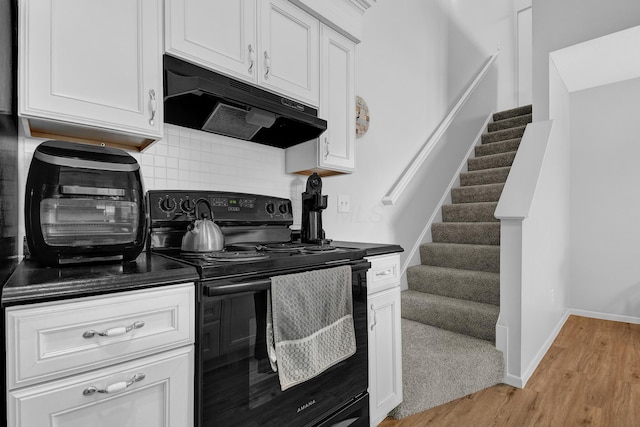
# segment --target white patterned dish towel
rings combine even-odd
[[[351,266],[341,266],[333,268],[273,277],[267,303],[267,347],[272,368],[278,373],[282,391],[315,377],[336,364],[356,353],[356,345],[353,318],[351,274]]]

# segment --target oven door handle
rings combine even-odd
[[[224,295],[245,292],[261,291],[270,289],[271,285],[271,279],[265,279],[265,280],[237,283],[227,283],[215,286],[207,285],[204,286],[204,295],[209,297],[214,296]]]
[[[214,285],[203,285],[203,294],[208,297],[246,292],[251,292],[267,290],[271,288],[271,279],[261,279],[263,280],[235,283],[231,283],[225,282]],[[344,263],[344,265],[351,265],[353,272],[365,272],[370,268],[371,264],[365,260],[358,260],[354,262],[353,261]],[[362,274],[360,286],[363,286],[362,279],[366,284],[366,277]],[[336,266],[334,264],[326,263],[325,268]]]

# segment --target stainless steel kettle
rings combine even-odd
[[[186,232],[182,240],[181,250],[185,252],[206,252],[221,251],[224,247],[224,237],[222,231],[213,221],[213,214],[211,206],[207,199],[201,198],[196,201],[195,210],[196,218],[188,227]],[[200,207],[205,204],[208,208],[208,212],[200,212]]]

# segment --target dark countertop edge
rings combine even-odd
[[[352,248],[360,249],[365,251],[365,256],[376,256],[389,254],[403,252],[404,250],[402,247],[396,244],[380,243],[359,242],[337,241],[332,241],[330,244],[337,247]]]
[[[195,268],[173,261],[157,255],[142,253],[135,262],[133,271],[125,273],[114,274],[113,270],[118,270],[119,266],[115,265],[107,265],[95,267],[91,267],[91,274],[87,274],[86,269],[82,267],[45,268],[37,266],[27,260],[21,262],[2,288],[2,307],[27,304],[107,294],[197,281],[199,277]],[[63,271],[67,277],[57,277]],[[105,274],[98,275],[103,269]]]

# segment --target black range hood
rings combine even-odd
[[[281,148],[286,148],[316,138],[326,130],[328,122],[317,117],[317,110],[292,99],[286,98],[259,88],[186,62],[164,54],[164,119],[166,123],[219,134]]]

